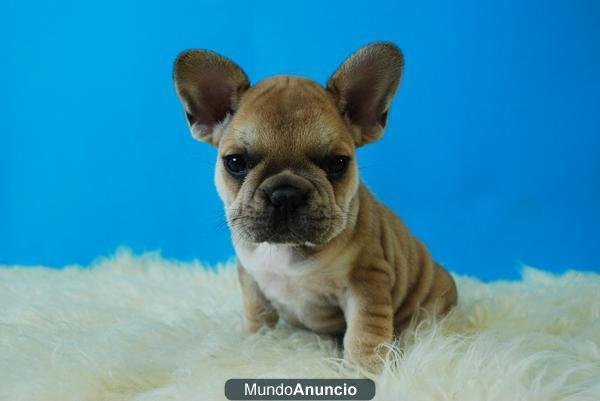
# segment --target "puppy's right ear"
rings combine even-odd
[[[175,60],[174,73],[174,78],[176,90],[184,109],[191,132],[195,138],[217,146],[222,132],[223,125],[237,109],[240,97],[249,86],[249,81],[243,70],[230,60],[214,52],[203,50],[191,50],[183,53]]]

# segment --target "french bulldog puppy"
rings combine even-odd
[[[345,358],[375,372],[380,370],[387,350],[379,345],[391,342],[413,319],[421,319],[425,313],[444,314],[457,302],[457,291],[451,275],[433,260],[425,245],[412,235],[399,217],[375,198],[359,179],[356,148],[378,140],[383,134],[393,97],[400,83],[404,62],[400,49],[391,43],[381,42],[368,45],[352,54],[332,75],[325,86],[301,77],[275,76],[252,86],[243,70],[225,57],[207,50],[192,50],[182,53],[175,62],[174,82],[193,136],[218,148],[215,176],[216,187],[223,202],[238,260],[238,268],[245,309],[245,326],[248,332],[255,332],[264,326],[273,327],[280,317],[291,324],[320,333],[343,336]]]

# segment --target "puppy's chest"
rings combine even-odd
[[[238,249],[238,256],[242,264],[256,281],[264,294],[278,311],[281,317],[290,323],[299,326],[305,327],[318,332],[329,333],[336,333],[344,328],[344,319],[339,299],[344,289],[344,277],[320,266],[316,261],[301,259],[285,248],[265,245],[260,245],[252,251]]]

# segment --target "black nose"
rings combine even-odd
[[[306,198],[306,191],[300,189],[296,187],[288,185],[284,185],[275,188],[269,195],[269,200],[272,205],[280,209],[284,209],[288,211],[292,211],[296,209],[305,202]]]

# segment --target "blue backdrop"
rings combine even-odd
[[[405,50],[406,75],[393,107],[389,127],[382,141],[359,151],[363,178],[379,197],[397,211],[417,235],[424,239],[437,259],[452,270],[488,279],[517,277],[520,262],[555,271],[599,268],[600,186],[600,1],[457,1],[381,2],[182,1],[102,2],[97,8],[74,1],[7,1],[0,12],[0,34],[3,52],[0,76],[0,263],[63,265],[69,263],[87,263],[123,244],[139,251],[160,249],[168,257],[218,262],[233,255],[219,200],[212,184],[215,150],[190,138],[171,80],[172,61],[183,48],[211,48],[239,62],[254,82],[271,75],[285,73],[304,75],[323,82],[339,63],[358,47],[375,40],[392,40]]]

